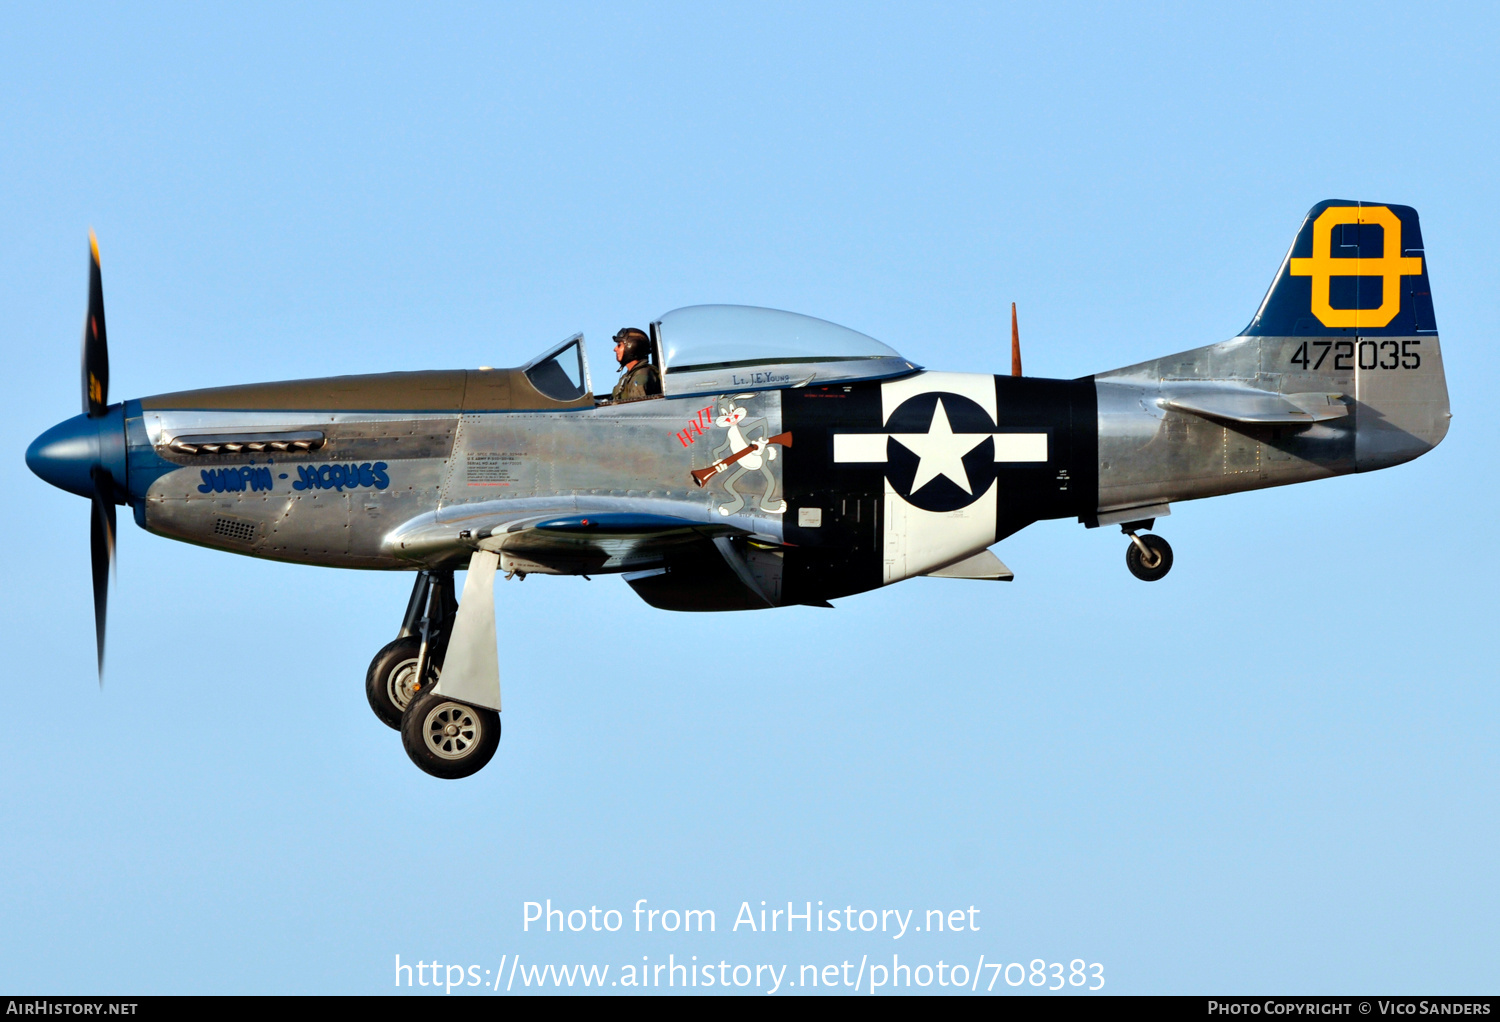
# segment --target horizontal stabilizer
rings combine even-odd
[[[1191,413],[1212,419],[1248,424],[1306,424],[1345,417],[1352,411],[1342,394],[1321,392],[1298,393],[1284,395],[1252,388],[1209,387],[1177,388],[1166,386],[1159,404],[1165,409]]]
[[[1004,581],[1013,581],[1014,574],[997,556],[987,549],[961,561],[924,574],[930,577],[971,579]]]

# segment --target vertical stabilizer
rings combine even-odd
[[[1405,206],[1328,199],[1310,209],[1257,312],[1241,334],[1229,340],[1094,376],[1099,408],[1099,512],[1104,513],[1392,466],[1415,458],[1436,446],[1447,433],[1450,413],[1425,251],[1417,211]]]
[[[1262,364],[1312,386],[1325,382],[1354,399],[1356,423],[1355,462],[1360,472],[1411,460],[1436,445],[1446,435],[1450,414],[1425,250],[1417,212],[1412,207],[1327,199],[1310,210],[1272,285],[1244,335],[1266,339],[1262,345],[1275,355]]]

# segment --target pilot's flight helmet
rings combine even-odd
[[[620,359],[621,365],[648,358],[650,351],[650,344],[649,339],[645,332],[637,328],[623,328],[612,338],[616,344],[624,344]]]

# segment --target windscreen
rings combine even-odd
[[[573,401],[583,396],[585,392],[580,342],[575,342],[552,356],[526,369],[526,375],[534,387],[544,395],[558,401]]]

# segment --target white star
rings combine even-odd
[[[910,492],[914,494],[938,476],[946,476],[966,493],[973,495],[962,458],[989,437],[989,433],[954,434],[941,399],[938,398],[927,434],[890,434],[890,437],[918,456],[920,460]]]

